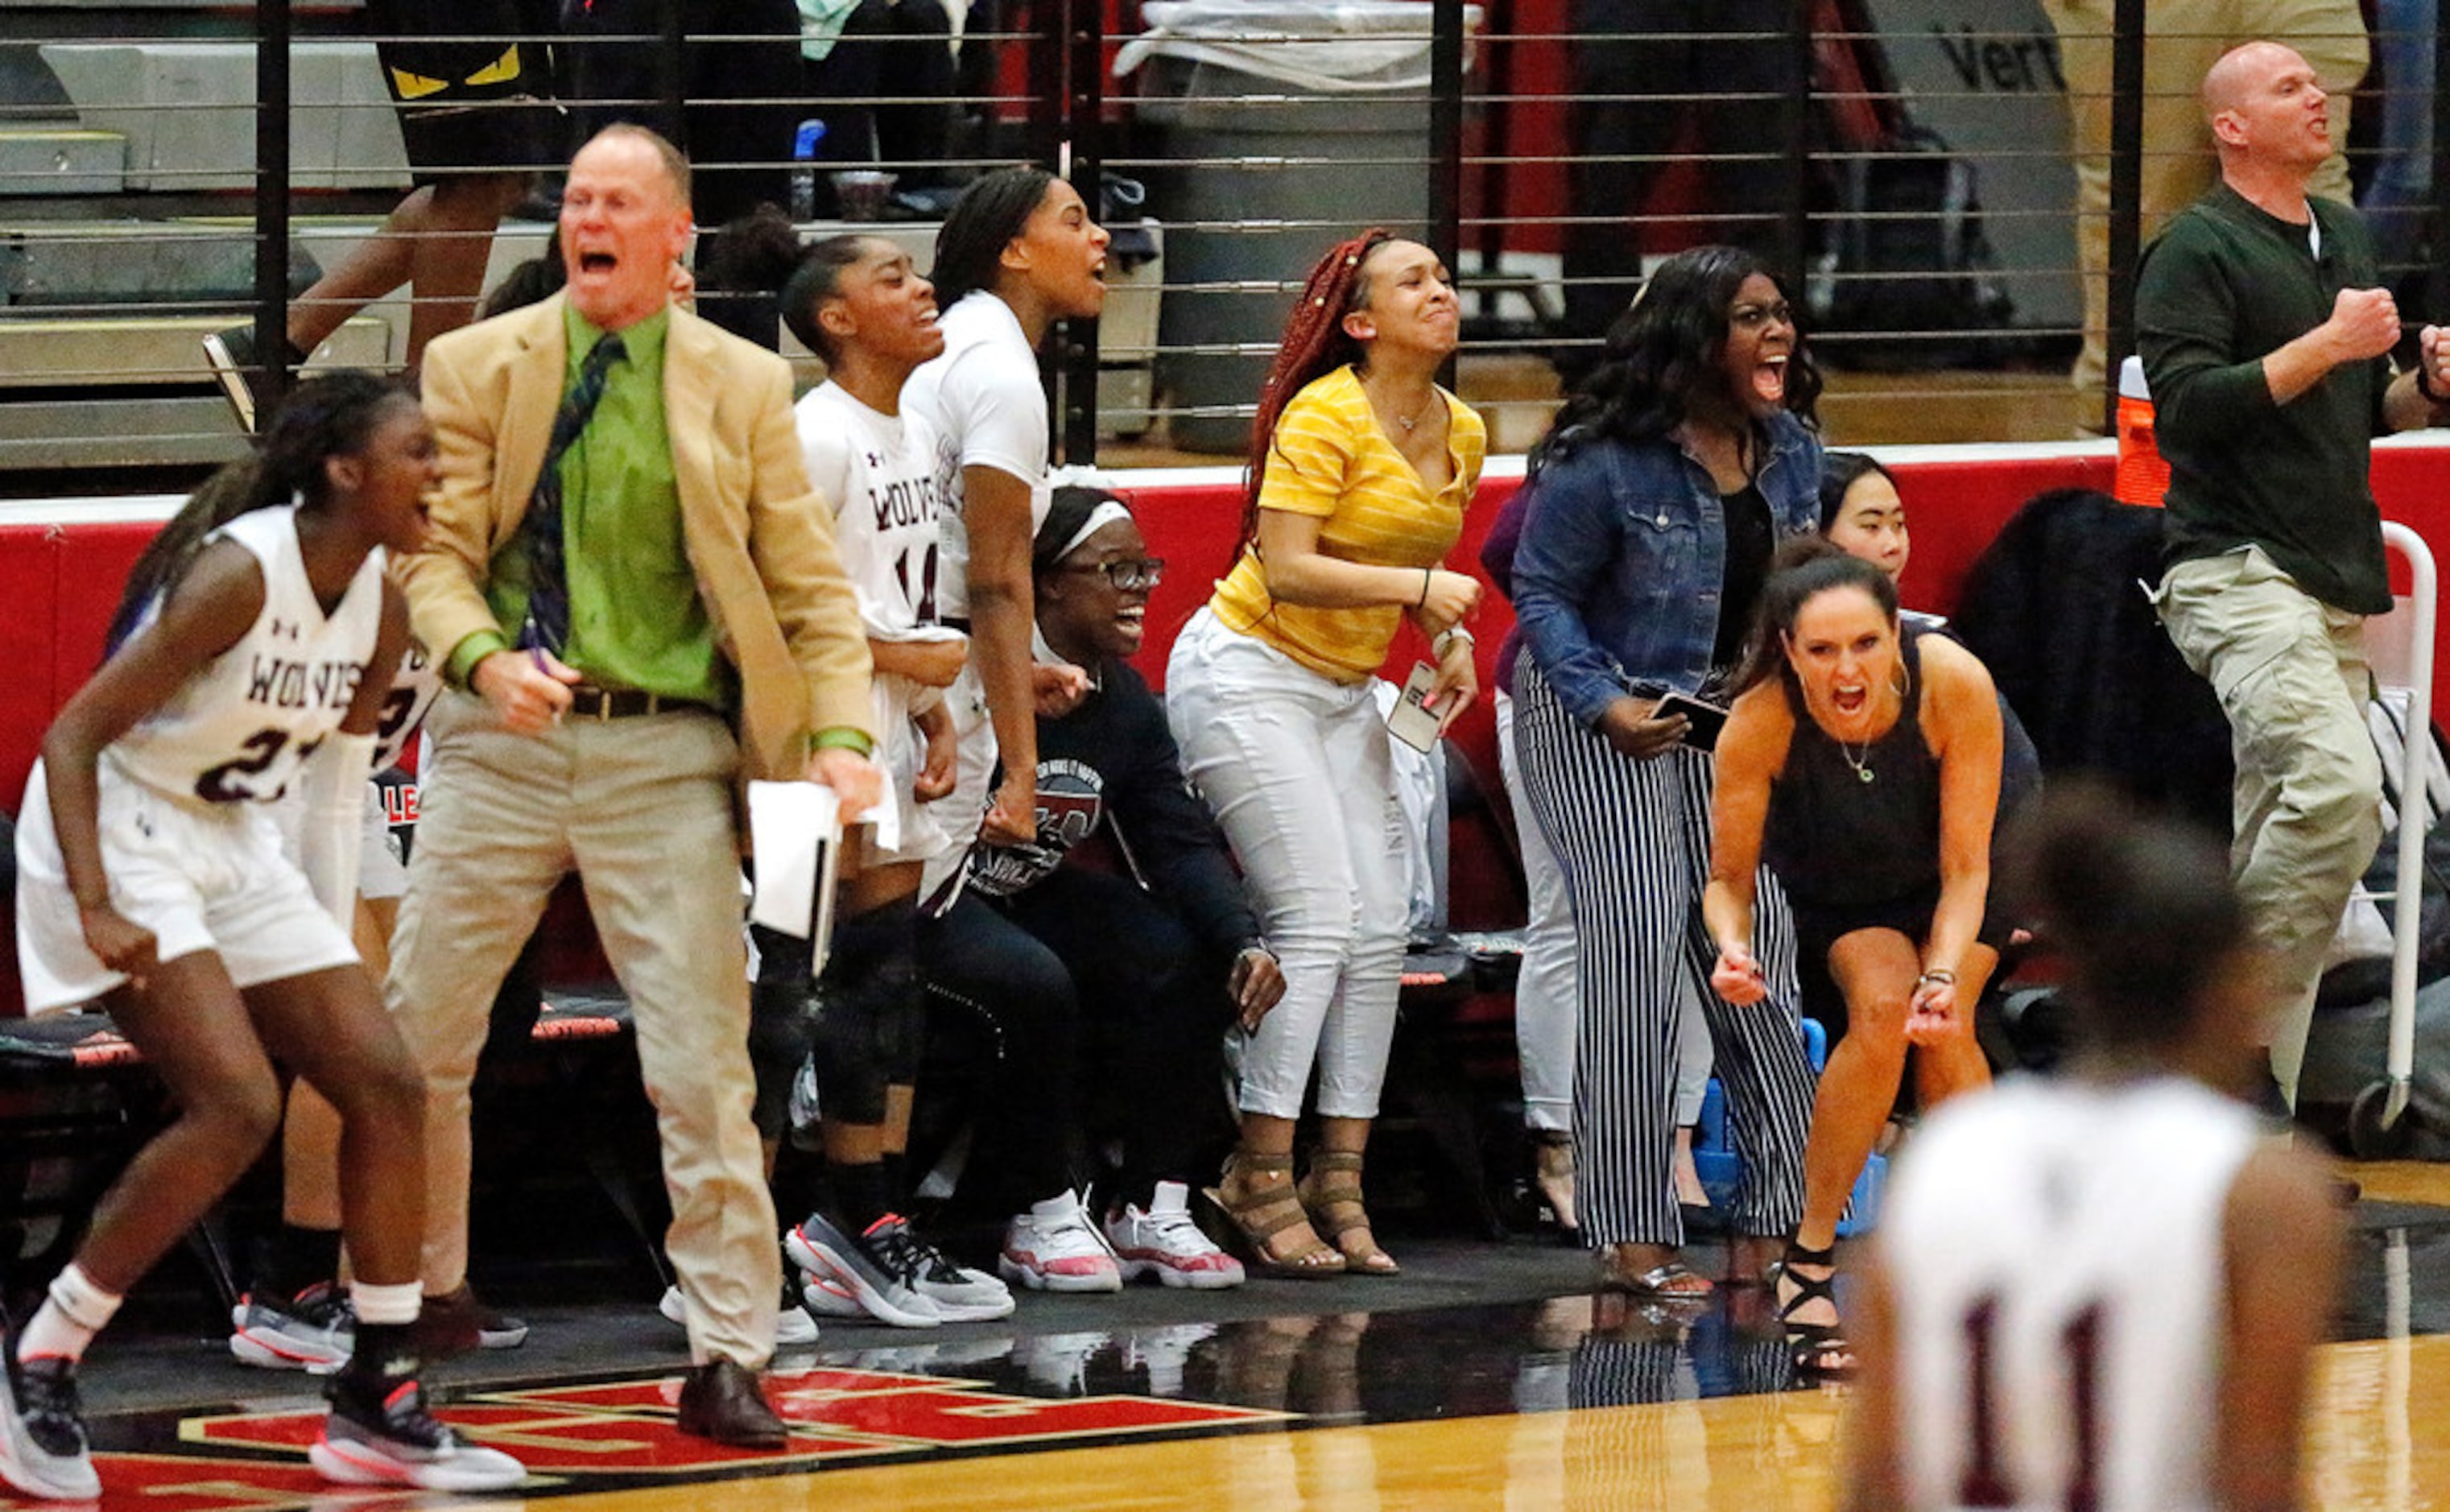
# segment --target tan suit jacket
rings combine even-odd
[[[870,664],[857,605],[833,544],[833,512],[807,481],[794,421],[789,368],[783,359],[674,307],[664,357],[665,404],[687,552],[722,649],[740,676],[738,730],[747,777],[788,779],[803,776],[809,735],[846,727],[875,739],[868,693]],[[423,404],[438,432],[444,477],[425,548],[398,566],[418,635],[444,660],[471,634],[501,628],[482,594],[494,558],[515,543],[558,410],[568,364],[563,299],[557,295],[538,304],[445,335],[427,348],[422,368]]]

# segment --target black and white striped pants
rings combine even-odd
[[[1626,759],[1559,704],[1526,651],[1518,660],[1515,689],[1518,757],[1532,807],[1565,871],[1580,935],[1581,1024],[1574,1086],[1579,1204],[1586,1242],[1678,1244],[1682,1238],[1672,1173],[1681,971],[1698,987],[1727,1100],[1730,1135],[1743,1162],[1744,1177],[1731,1218],[1740,1233],[1788,1232],[1799,1217],[1803,1187],[1802,1154],[1816,1087],[1799,1037],[1795,928],[1783,895],[1765,868],[1760,873],[1756,951],[1772,990],[1766,1001],[1742,1008],[1728,1004],[1706,985],[1718,951],[1701,921],[1700,903],[1708,865],[1712,768],[1709,755],[1680,747],[1646,762]]]

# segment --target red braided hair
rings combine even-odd
[[[1236,552],[1253,546],[1257,536],[1259,500],[1276,423],[1287,404],[1310,382],[1339,366],[1363,359],[1361,345],[1341,328],[1344,316],[1358,307],[1366,291],[1360,269],[1372,251],[1395,238],[1387,229],[1374,227],[1332,246],[1312,268],[1290,314],[1259,397],[1246,466],[1244,514]]]

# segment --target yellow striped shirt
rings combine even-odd
[[[1312,382],[1281,412],[1262,482],[1259,507],[1321,518],[1317,548],[1326,556],[1372,566],[1437,567],[1460,536],[1466,508],[1475,489],[1487,448],[1486,427],[1477,413],[1440,388],[1438,397],[1448,407],[1450,482],[1434,496],[1377,422],[1354,371],[1348,364]],[[1377,672],[1400,626],[1402,610],[1394,605],[1332,610],[1274,601],[1254,548],[1247,548],[1211,600],[1211,608],[1225,626],[1258,639],[1340,684],[1357,683]]]

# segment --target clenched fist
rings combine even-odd
[[[2401,326],[2395,301],[2387,289],[2342,289],[2335,300],[2334,309],[2326,324],[2343,360],[2361,360],[2389,353],[2400,338]]]

